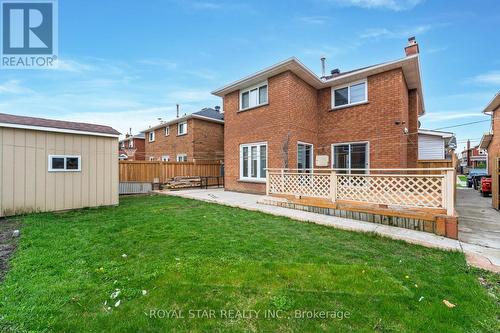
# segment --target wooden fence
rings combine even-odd
[[[417,164],[417,168],[420,169],[424,169],[419,171],[418,174],[438,174],[442,173],[440,171],[432,170],[431,169],[453,168],[455,169],[456,165],[453,160],[418,160]],[[430,169],[428,170],[424,170],[426,169]]]
[[[160,183],[164,183],[171,178],[183,176],[184,177],[207,176],[221,176],[221,162],[172,162],[150,161],[119,161],[119,176],[120,182],[153,182],[156,177]]]

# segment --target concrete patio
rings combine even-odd
[[[263,199],[265,195],[256,195],[226,191],[223,189],[188,189],[190,190],[170,191],[154,191],[158,194],[176,196],[205,201],[249,210],[258,211],[274,215],[288,217],[296,220],[324,225],[345,230],[361,232],[372,232],[382,236],[428,247],[450,250],[463,251],[467,258],[468,263],[474,266],[492,271],[500,272],[500,249],[489,247],[483,245],[466,242],[462,240],[455,240],[435,235],[430,233],[411,230],[395,227],[319,214],[274,206],[257,203]]]

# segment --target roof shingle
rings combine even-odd
[[[41,127],[58,129],[78,131],[83,132],[89,132],[113,135],[119,135],[120,133],[111,127],[107,126],[85,123],[74,122],[55,120],[23,116],[19,116],[1,113],[0,114],[0,124],[3,123],[27,126]]]

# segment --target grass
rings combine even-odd
[[[191,200],[161,196],[121,198],[121,206],[59,213],[34,214],[20,218],[22,233],[17,250],[10,263],[10,270],[0,286],[0,331],[113,332],[206,331],[245,331],[308,332],[312,331],[443,332],[499,332],[498,289],[482,287],[485,283],[498,284],[498,275],[487,275],[467,267],[462,253],[433,250],[368,234],[353,233],[268,215]],[[324,318],[308,318],[314,311],[329,311]],[[454,308],[447,307],[442,300],[456,304]],[[110,296],[118,289],[120,293],[113,300]]]

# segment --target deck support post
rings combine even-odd
[[[455,177],[454,170],[447,170],[444,175],[443,196],[443,206],[446,210],[448,216],[454,216],[455,188]]]
[[[285,186],[284,186],[285,184],[284,169],[281,169],[281,191],[279,191],[283,194],[284,194],[284,190]]]
[[[270,178],[269,171],[270,170],[266,169],[266,195],[269,196],[270,192]]]
[[[336,202],[337,180],[336,172],[333,170],[332,169],[330,176],[330,197],[332,202]]]

